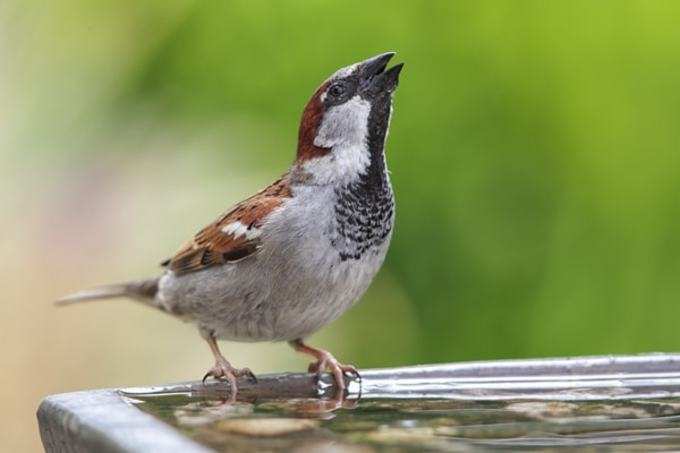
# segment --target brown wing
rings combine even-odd
[[[260,229],[269,214],[291,195],[288,176],[283,177],[255,195],[238,204],[230,211],[197,233],[195,237],[178,251],[171,259],[165,261],[161,264],[178,274],[193,272],[212,266],[237,261],[251,255],[256,252],[260,245]]]

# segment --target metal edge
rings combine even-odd
[[[612,373],[618,370],[628,372],[631,367],[641,367],[648,371],[653,370],[657,371],[666,370],[680,371],[680,353],[654,352],[628,355],[575,356],[569,357],[470,361],[450,363],[416,365],[403,367],[362,370],[362,377],[383,377],[391,375],[398,375],[404,379],[412,375],[419,377],[449,377],[462,378],[467,376],[477,378],[485,376],[495,377],[524,376],[554,374],[592,374],[600,372]]]
[[[616,355],[558,358],[479,361],[361,370],[358,379],[346,375],[347,399],[372,398],[449,398],[471,400],[539,399],[572,401],[578,400],[680,397],[680,353],[647,353],[636,355]],[[245,381],[239,383],[239,394],[242,399],[254,398],[300,398],[329,397],[333,395],[334,382],[332,376],[325,374],[316,383],[309,374],[285,373],[259,376],[257,384]],[[130,397],[182,393],[193,396],[222,398],[229,390],[227,384],[220,382],[205,383],[194,381],[154,387],[121,389],[122,394]]]
[[[106,389],[105,390],[83,391],[48,396],[40,404],[37,414],[41,439],[46,452],[127,452],[176,451],[191,453],[203,453],[213,451],[197,443],[177,432],[169,426],[150,415],[143,412],[126,402],[116,390]]]

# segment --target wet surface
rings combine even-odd
[[[340,402],[330,399],[307,398],[265,399],[229,403],[215,398],[198,397],[189,393],[167,394],[126,396],[129,402],[169,424],[196,441],[219,451],[355,451],[359,452],[444,451],[479,451],[493,449],[504,449],[542,451],[576,447],[588,451],[603,450],[667,451],[680,449],[680,397],[632,400],[550,401],[513,400],[495,401],[467,401],[451,399],[364,399]]]
[[[636,356],[607,356],[456,363],[369,370],[361,370],[361,378],[348,380],[348,399],[340,402],[328,397],[333,391],[332,379],[325,375],[318,383],[310,374],[284,374],[259,376],[257,383],[239,382],[239,402],[226,403],[228,388],[222,383],[183,383],[151,388],[126,389],[121,393],[130,403],[162,420],[197,442],[219,451],[390,451],[482,451],[502,449],[521,451],[553,451],[563,449],[597,450],[680,451],[680,354],[647,354]]]

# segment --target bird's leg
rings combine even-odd
[[[357,369],[351,365],[342,365],[330,352],[320,349],[314,348],[305,344],[302,339],[298,339],[289,342],[290,346],[299,352],[315,357],[317,361],[310,364],[308,370],[311,373],[316,373],[319,378],[326,369],[332,374],[338,389],[342,394],[346,388],[344,377],[345,373],[359,377]]]
[[[230,386],[230,399],[234,400],[237,393],[237,378],[245,376],[257,383],[256,377],[249,368],[238,369],[233,367],[221,353],[219,347],[213,334],[209,333],[203,335],[208,344],[215,359],[215,365],[207,372],[203,378],[204,384],[208,377],[212,377],[218,380],[226,380]]]

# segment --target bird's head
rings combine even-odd
[[[304,109],[299,132],[297,160],[314,174],[313,167],[327,167],[325,172],[332,178],[334,166],[338,177],[348,176],[342,172],[359,172],[369,164],[372,154],[379,154],[382,160],[382,152],[392,110],[392,96],[397,86],[403,63],[386,69],[388,61],[394,56],[394,52],[388,52],[351,65],[338,70],[325,81],[315,92]]]

